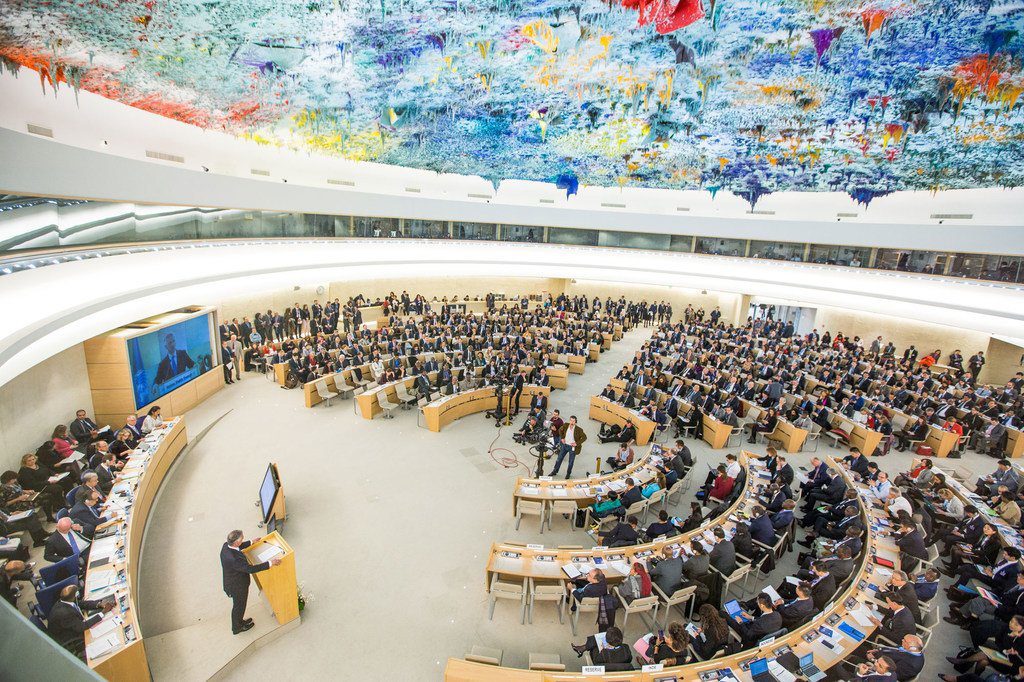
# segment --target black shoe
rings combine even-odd
[[[804,540],[800,540],[797,544],[807,548],[811,548],[812,546],[812,540],[805,539]]]
[[[253,624],[254,622],[252,618],[246,618],[243,620],[243,624]]]
[[[578,657],[582,658],[583,655],[587,650],[585,646],[578,645],[572,644],[572,649],[576,652]]]
[[[243,621],[242,627],[238,630],[233,630],[233,634],[237,635],[238,634],[248,631],[254,627],[254,624],[251,620],[247,623]]]

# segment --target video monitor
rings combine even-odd
[[[280,484],[277,475],[276,467],[272,463],[269,464],[260,487],[259,496],[262,518],[266,522],[270,516]]]
[[[140,409],[212,369],[216,363],[211,341],[212,329],[212,315],[208,313],[129,338],[126,342],[136,409]]]

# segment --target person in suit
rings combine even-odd
[[[792,485],[794,478],[794,471],[792,466],[783,455],[777,458],[777,468],[771,480],[771,482],[782,487],[787,487]]]
[[[770,547],[774,545],[775,541],[775,530],[772,526],[771,521],[767,515],[764,508],[758,505],[753,507],[751,511],[751,518],[748,524],[751,537],[754,541],[759,542]]]
[[[906,571],[913,571],[921,560],[927,560],[928,552],[921,534],[916,525],[910,517],[906,517],[900,523],[899,531],[896,536],[896,544],[900,551],[900,564]]]
[[[775,611],[775,605],[767,594],[761,593],[757,598],[757,607],[761,614],[755,617],[745,610],[741,611],[743,618],[737,617],[730,618],[732,627],[740,637],[745,649],[753,646],[767,635],[777,631],[783,627],[782,616]],[[748,622],[743,622],[744,618]]]
[[[643,499],[641,487],[637,486],[635,480],[631,477],[627,477],[625,482],[626,488],[620,495],[621,502],[624,508],[630,507]]]
[[[101,439],[108,440],[113,437],[110,431],[106,431],[107,437],[105,438],[98,432],[98,426],[92,419],[88,417],[86,410],[78,410],[76,413],[76,418],[69,426],[72,436],[81,444],[86,445]]]
[[[570,596],[571,610],[576,611],[576,604],[586,598],[593,597],[602,597],[608,594],[608,589],[606,577],[603,571],[595,568],[589,571],[585,577],[575,579],[567,584],[567,589],[570,590]]]
[[[810,491],[821,487],[825,485],[829,479],[827,467],[823,461],[816,457],[812,457],[811,462],[812,467],[807,476],[807,481],[801,484],[801,489],[806,493]]]
[[[716,526],[712,532],[715,538],[715,544],[709,555],[710,565],[712,566],[724,576],[729,576],[736,570],[737,566],[735,546],[731,540],[726,539],[724,531],[721,526]]]
[[[238,361],[229,345],[230,341],[224,340],[221,345],[221,364],[226,384],[233,384],[232,373],[232,368],[237,367]],[[309,371],[299,357],[296,351],[289,363],[290,369],[296,376],[300,383],[305,383],[309,378]]]
[[[519,404],[526,382],[526,371],[520,370],[512,379],[511,383],[510,398],[510,411],[513,415],[517,415],[519,411]]]
[[[167,333],[164,337],[164,345],[166,353],[158,366],[155,384],[162,384],[181,373],[194,367],[195,363],[185,350],[176,349],[176,339],[172,333]]]
[[[958,544],[974,545],[980,538],[985,524],[977,508],[973,505],[964,506],[963,518],[952,529],[933,540],[933,544],[942,539],[943,545],[941,555],[950,556]],[[948,570],[954,570],[956,566],[948,567]]]
[[[795,589],[795,598],[788,601],[776,600],[775,607],[782,619],[782,627],[792,630],[806,621],[816,611],[812,597],[812,589],[809,582],[801,582]]]
[[[876,628],[875,635],[883,637],[891,641],[900,642],[907,634],[916,634],[916,625],[912,614],[903,602],[903,597],[892,591],[884,592],[884,597],[886,604],[886,610],[883,614],[883,620],[872,615],[868,616]]]
[[[893,573],[886,588],[902,597],[903,603],[910,612],[917,624],[921,622],[921,613],[919,601],[914,586],[910,581],[906,572],[901,570]]]
[[[57,521],[55,530],[46,540],[44,547],[44,559],[49,562],[56,563],[75,554],[82,556],[87,554],[89,542],[78,533],[83,529],[80,525],[74,523],[70,517],[63,517]]]
[[[893,660],[887,656],[880,656],[871,663],[862,663],[857,665],[856,670],[856,679],[860,682],[897,682],[898,679],[895,672],[895,664]]]
[[[600,544],[609,547],[620,547],[636,545],[639,541],[639,534],[638,527],[639,521],[636,516],[632,515],[627,518],[625,522],[619,521],[610,531],[604,531],[599,533]]]
[[[112,453],[108,452],[103,457],[99,465],[95,470],[100,490],[104,495],[108,495],[114,484],[114,481],[118,475],[117,460],[116,456]]]
[[[624,443],[632,442],[636,439],[637,431],[632,421],[627,419],[624,426],[620,429],[614,427],[604,434],[599,434],[599,439],[601,443],[615,442]]]
[[[17,601],[20,594],[20,589],[14,586],[14,582],[20,580],[31,580],[32,576],[32,572],[24,561],[15,559],[7,561],[0,571],[0,598],[5,600],[17,609]]]
[[[81,535],[92,540],[96,527],[111,520],[99,514],[97,507],[99,502],[99,493],[86,487],[80,487],[75,496],[75,504],[70,510],[69,515],[72,520],[81,527]]]
[[[223,575],[223,588],[228,597],[232,599],[231,621],[233,634],[238,634],[252,628],[254,624],[252,620],[244,617],[252,574],[267,570],[272,566],[278,566],[281,562],[279,558],[275,558],[269,562],[251,565],[241,551],[255,542],[259,542],[262,538],[258,537],[250,541],[244,540],[242,530],[234,530],[229,533],[220,553],[220,557]]]
[[[531,397],[530,406],[530,410],[537,409],[547,411],[548,403],[548,396],[541,394],[536,394]]]
[[[683,560],[673,556],[673,550],[665,546],[662,551],[662,558],[652,561],[653,565],[650,575],[652,580],[664,595],[670,596],[680,587],[682,579]]]
[[[999,560],[990,566],[980,566],[975,563],[966,563],[960,567],[957,580],[949,589],[948,595],[951,601],[962,603],[969,600],[969,596],[956,588],[969,584],[971,580],[976,580],[989,588],[998,595],[1010,589],[1015,583],[1017,574],[1021,572],[1021,551],[1015,547],[1004,547]]]
[[[559,450],[551,476],[557,475],[564,457],[568,456],[568,465],[565,478],[570,479],[575,458],[581,452],[582,446],[587,437],[585,432],[577,424],[577,417],[573,415],[558,429]]]
[[[925,659],[923,654],[924,644],[923,640],[915,634],[904,635],[899,647],[886,646],[869,650],[866,654],[867,660],[874,664],[880,659],[887,658],[893,662],[892,670],[895,674],[897,682],[907,682],[920,674],[924,667]]]
[[[589,636],[583,645],[572,644],[572,647],[580,657],[589,652],[593,665],[601,665],[613,670],[622,670],[627,668],[614,667],[610,666],[624,666],[632,663],[632,649],[623,643],[623,633],[617,626],[611,626],[605,631],[606,647],[600,648],[594,635]]]
[[[76,655],[84,658],[84,631],[95,625],[102,619],[104,614],[112,610],[116,602],[112,599],[100,601],[79,600],[78,585],[69,585],[61,591],[59,600],[53,605],[47,619],[47,632],[57,643]],[[84,617],[84,611],[98,609],[102,611],[88,618]]]
[[[770,512],[769,517],[772,526],[776,532],[781,534],[787,530],[793,522],[796,503],[790,499],[782,501],[781,507],[778,511]]]

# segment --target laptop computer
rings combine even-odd
[[[767,658],[760,658],[751,662],[749,670],[754,682],[778,682],[777,678],[770,672]]]
[[[725,603],[724,608],[729,616],[734,618],[743,623],[750,622],[742,613],[743,610],[738,601],[735,599]]]
[[[804,676],[811,682],[816,682],[825,677],[825,673],[819,670],[814,663],[814,654],[811,652],[799,658],[800,673]]]

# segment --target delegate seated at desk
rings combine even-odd
[[[79,600],[79,589],[77,585],[70,585],[61,590],[60,600],[53,605],[47,619],[47,633],[61,646],[84,660],[84,631],[97,624],[103,616],[114,608],[115,602],[113,598],[100,601]],[[83,611],[100,610],[101,612],[86,618]]]

